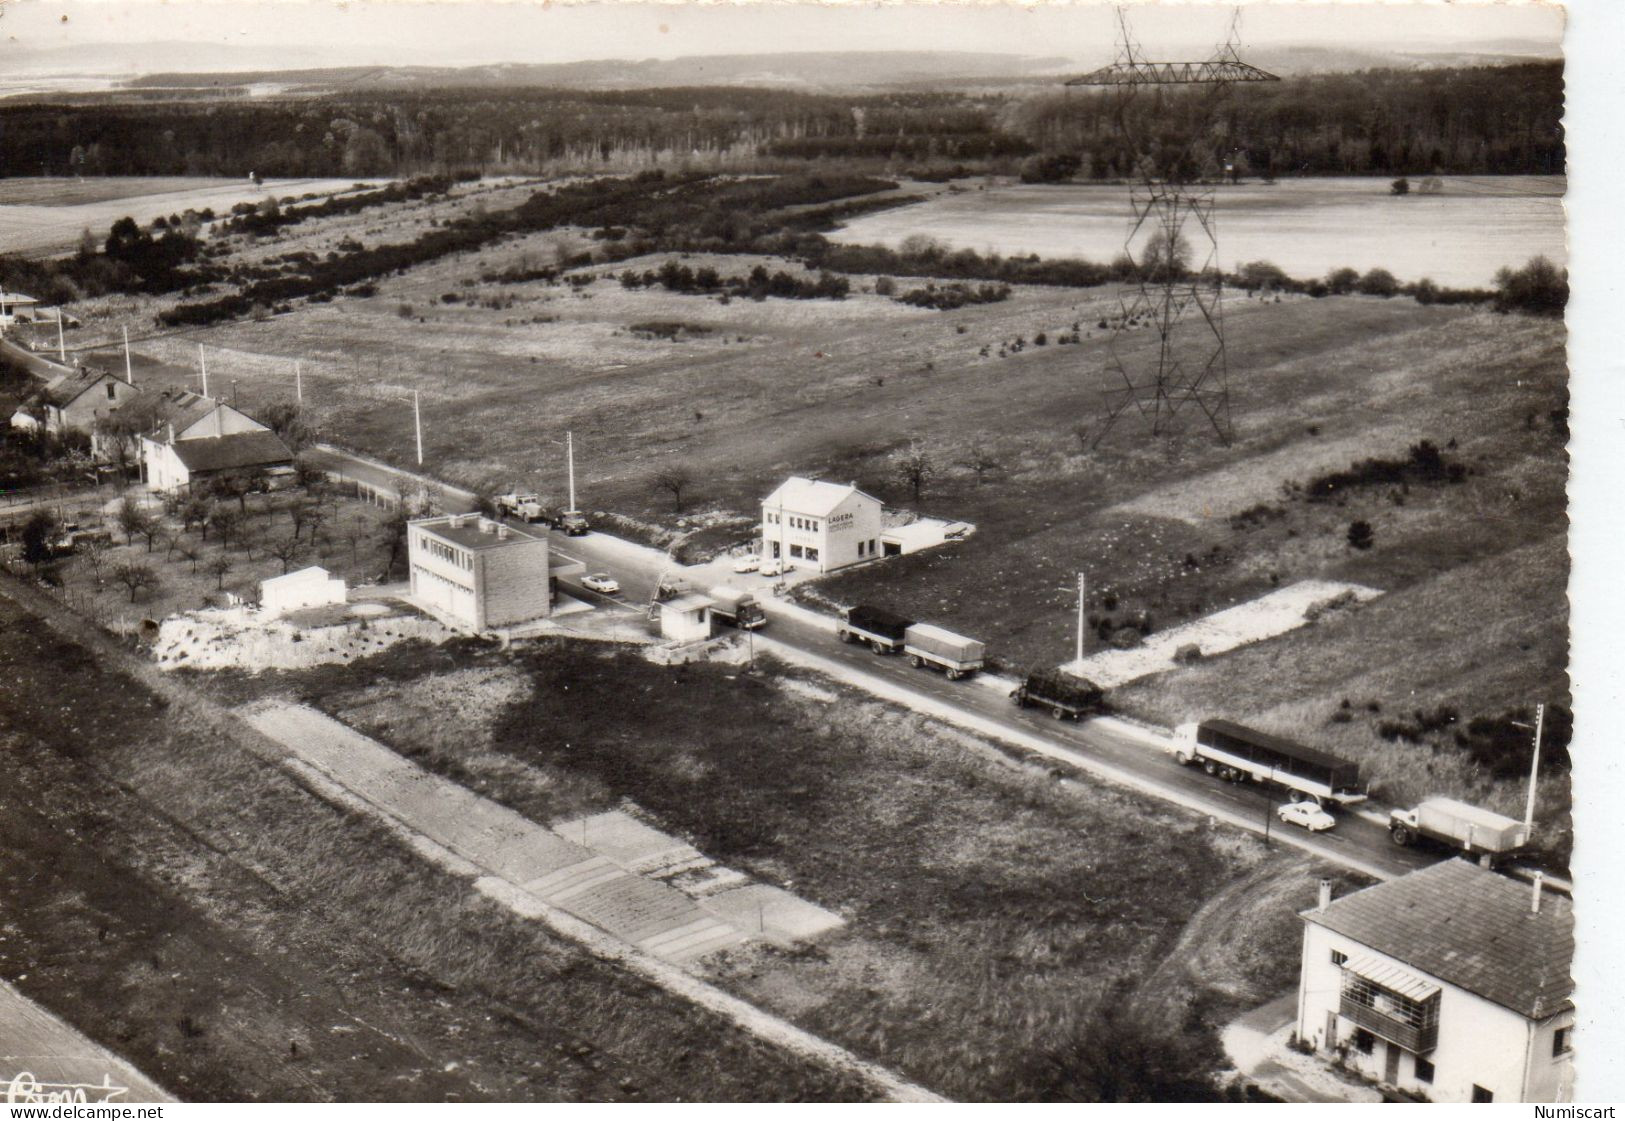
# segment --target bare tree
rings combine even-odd
[[[681,465],[675,465],[657,472],[652,479],[656,489],[670,493],[673,499],[675,511],[680,512],[683,508],[683,492],[692,486],[693,478],[689,469]]]
[[[973,439],[968,448],[965,457],[960,461],[961,465],[969,469],[975,474],[979,486],[984,480],[985,473],[1002,469],[1002,464],[985,442],[980,439]]]
[[[369,536],[369,527],[365,518],[357,516],[346,520],[341,531],[341,539],[349,546],[352,568],[358,563],[357,556],[359,544]]]
[[[233,540],[242,535],[243,527],[243,517],[240,512],[228,506],[216,504],[209,518],[209,523],[214,526],[217,536],[223,547],[229,547]]]
[[[197,570],[197,564],[202,552],[200,545],[195,542],[187,540],[181,537],[177,537],[173,549],[189,562],[190,573],[195,574]]]
[[[125,586],[130,594],[130,602],[134,603],[139,592],[155,590],[159,582],[156,573],[146,564],[130,561],[124,561],[115,566],[112,571],[114,579]]]
[[[98,538],[84,538],[77,544],[76,551],[84,560],[91,573],[95,585],[99,588],[103,585],[103,567],[107,559],[108,543]]]
[[[937,473],[937,466],[935,461],[917,441],[895,457],[895,469],[900,479],[910,487],[914,500],[919,501],[927,484]]]
[[[136,532],[146,539],[147,545],[147,552],[152,552],[152,546],[158,539],[158,535],[164,532],[164,523],[149,514],[141,519],[141,524],[136,527]]]
[[[223,551],[211,559],[206,566],[206,570],[217,577],[217,590],[223,590],[223,583],[225,575],[233,568],[233,562],[229,556]]]
[[[296,535],[273,542],[268,548],[269,553],[282,563],[282,571],[285,575],[289,570],[293,561],[303,552],[304,544]]]

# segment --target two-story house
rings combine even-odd
[[[763,558],[779,560],[785,567],[826,572],[879,557],[882,523],[882,501],[859,490],[855,484],[843,485],[792,476],[762,502],[762,524]]]
[[[1563,1102],[1572,1098],[1574,1013],[1570,969],[1574,946],[1571,900],[1459,860],[1448,860],[1333,901],[1324,882],[1318,907],[1306,912],[1297,1027],[1298,1039],[1379,1083],[1438,1102]]]

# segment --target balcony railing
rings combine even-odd
[[[1416,1054],[1424,1054],[1432,1051],[1437,1045],[1437,1023],[1422,1028],[1390,1016],[1357,1001],[1345,993],[1340,1000],[1340,1012],[1342,1016],[1380,1037]]]

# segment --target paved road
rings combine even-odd
[[[934,671],[913,668],[903,657],[874,655],[863,647],[841,643],[829,630],[778,613],[760,634],[764,648],[777,642],[863,674],[922,700],[921,709],[949,707],[1054,747],[1061,758],[1074,757],[1080,765],[1094,764],[1130,774],[1139,788],[1246,823],[1261,832],[1267,819],[1272,835],[1338,863],[1387,876],[1403,874],[1449,855],[1436,850],[1397,848],[1380,825],[1343,813],[1335,830],[1317,836],[1280,823],[1268,814],[1281,800],[1271,801],[1257,785],[1232,785],[1205,775],[1198,767],[1182,767],[1140,738],[1101,722],[1059,722],[1042,710],[1016,708],[1004,693],[969,680],[951,682]],[[576,539],[553,536],[555,553],[585,562],[589,571],[609,571],[623,586],[616,600],[638,608],[648,602],[659,573],[613,539],[593,533]],[[742,576],[741,585],[761,584],[765,601],[767,580]],[[583,590],[582,598],[603,600]]]
[[[315,466],[348,480],[361,483],[388,496],[394,494],[403,483],[408,493],[416,492],[422,482],[422,476],[328,444],[315,444],[304,450],[303,456]],[[474,493],[446,483],[431,483],[447,501],[456,504],[461,508],[452,512],[464,512],[473,508]]]
[[[1180,767],[1167,755],[1113,722],[1058,722],[1044,711],[1017,709],[1003,692],[971,680],[952,682],[934,671],[913,668],[904,658],[874,656],[865,647],[842,644],[830,630],[797,617],[777,613],[762,636],[764,649],[782,642],[788,651],[823,660],[921,710],[990,726],[1011,740],[1092,772],[1119,778],[1138,789],[1262,833],[1267,825],[1271,836],[1346,867],[1384,877],[1400,875],[1454,855],[1443,848],[1393,846],[1386,829],[1376,821],[1343,812],[1334,831],[1313,835],[1274,819],[1271,810],[1285,799],[1268,796],[1259,785],[1222,783],[1194,767]],[[597,532],[575,538],[551,533],[552,550],[563,559],[581,561],[589,572],[608,572],[621,583],[619,594],[602,597],[567,579],[573,594],[588,602],[617,603],[631,610],[644,610],[666,566],[653,552]],[[321,444],[310,453],[318,464],[391,494],[402,478],[415,484],[418,475]],[[750,574],[734,582],[753,591],[773,609],[770,581]],[[441,492],[449,499],[472,507],[473,493],[441,484]]]

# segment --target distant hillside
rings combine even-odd
[[[823,92],[895,88],[991,88],[1040,84],[1099,65],[1110,52],[1103,44],[1087,58],[963,52],[820,52],[694,56],[672,59],[607,59],[547,64],[513,63],[460,67],[398,66],[241,66],[247,56],[233,55],[230,67],[180,66],[159,72],[153,67],[127,84],[135,89],[270,86],[317,92],[458,87],[493,88],[543,87],[587,90],[746,86]],[[1280,75],[1311,75],[1384,68],[1407,69],[1496,65],[1561,57],[1557,44],[1499,42],[1424,49],[1406,45],[1360,47],[1276,46],[1245,50],[1246,60]],[[1207,50],[1175,49],[1167,57],[1203,57]]]

